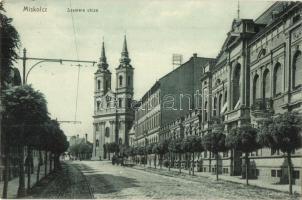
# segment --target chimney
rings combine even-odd
[[[87,136],[88,136],[86,132],[85,137],[85,141],[87,144]]]
[[[197,57],[197,53],[193,53],[193,57]]]

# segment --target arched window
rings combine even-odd
[[[227,91],[225,91],[224,96],[224,105],[227,101]]]
[[[260,85],[259,76],[257,73],[254,77],[253,82],[253,102],[255,102],[255,100],[260,98],[260,90],[259,83]]]
[[[283,83],[282,78],[281,65],[282,64],[278,63],[275,65],[274,72],[274,82],[273,80],[274,86],[274,96],[277,96],[281,94],[282,90],[282,81]]]
[[[122,106],[122,99],[120,97],[118,100],[118,105],[120,109]]]
[[[109,81],[107,79],[105,82],[105,89],[106,91],[109,87]]]
[[[301,84],[302,86],[302,60],[301,51],[297,51],[294,57],[293,62],[293,85],[294,89],[300,86]]]
[[[97,89],[100,90],[101,86],[101,81],[99,79],[97,82]]]
[[[105,137],[109,137],[110,135],[110,131],[109,127],[106,127],[105,130]]]
[[[97,101],[97,111],[101,110],[100,109],[100,101]]]
[[[269,71],[270,70],[266,69],[263,74],[263,98],[270,98],[271,96],[270,78]]]
[[[123,77],[121,76],[119,76],[119,86],[122,86],[123,84]]]
[[[213,112],[213,116],[216,116],[217,108],[217,97],[214,97],[214,102],[213,109],[214,107]]]
[[[207,121],[207,100],[204,105],[204,121]]]
[[[222,114],[221,113],[222,103],[222,94],[219,95],[218,104],[218,115]]]
[[[127,86],[130,86],[131,84],[131,77],[129,75],[127,78]]]
[[[233,77],[232,88],[233,98],[232,105],[233,109],[234,109],[238,102],[240,98],[240,79],[241,65],[239,64],[237,64],[234,70]]]

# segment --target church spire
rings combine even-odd
[[[106,56],[105,51],[104,39],[103,38],[102,46],[101,55],[99,65],[99,67],[106,70],[108,67]]]
[[[122,50],[120,62],[121,66],[125,66],[129,65],[130,61],[131,61],[129,57],[127,46],[127,42],[126,35],[124,37],[123,49]]]

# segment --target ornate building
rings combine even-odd
[[[125,35],[119,66],[115,69],[116,75],[116,88],[114,92],[111,87],[111,77],[112,73],[110,72],[106,57],[104,42],[102,44],[102,50],[100,59],[98,65],[98,69],[95,75],[94,111],[94,117],[93,146],[93,155],[92,159],[99,159],[105,157],[106,153],[106,148],[104,148],[104,144],[114,142],[120,144],[128,144],[129,140],[129,132],[132,126],[134,115],[133,109],[131,107],[133,96],[133,73],[134,69],[131,65],[127,45],[126,37]]]
[[[234,19],[230,29],[220,51],[215,60],[202,66],[202,72],[200,76],[199,89],[202,95],[201,108],[192,111],[188,110],[186,114],[166,123],[160,118],[162,125],[159,132],[159,139],[168,139],[178,137],[184,137],[194,134],[201,137],[212,131],[217,122],[222,123],[226,133],[235,128],[249,123],[255,127],[260,127],[262,122],[265,118],[272,117],[287,111],[296,111],[302,114],[302,57],[301,53],[302,37],[302,2],[276,2],[256,19]],[[250,170],[249,175],[254,178],[275,183],[286,183],[288,175],[287,164],[282,153],[274,149],[262,148],[250,154]],[[213,173],[218,172],[226,175],[243,176],[242,169],[245,164],[242,158],[242,152],[231,150],[220,154],[218,164],[220,168],[216,169],[216,162],[213,155],[208,151],[203,152],[197,164],[200,171]],[[293,152],[293,178],[296,185],[301,183],[301,175],[302,149]]]

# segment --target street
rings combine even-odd
[[[288,194],[271,190],[251,186],[247,187],[245,185],[221,181],[216,182],[207,178],[197,177],[192,178],[188,177],[184,177],[166,176],[152,173],[141,170],[118,166],[114,166],[108,161],[76,161],[72,162],[68,162],[67,164],[80,170],[85,176],[90,186],[90,189],[93,193],[93,198],[104,199],[185,199],[266,199],[298,199],[298,197],[294,197],[290,198]],[[85,192],[88,194],[86,186],[82,181],[78,186],[80,190],[74,190],[78,192],[77,197],[78,199],[81,191]],[[73,196],[64,195],[65,198],[72,198]],[[85,195],[81,197],[88,198]],[[82,175],[76,175],[80,177]]]

